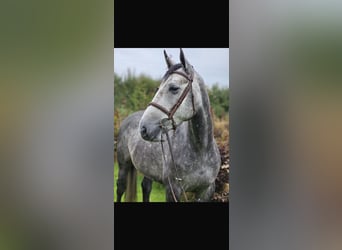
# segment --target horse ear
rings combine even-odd
[[[183,67],[187,73],[190,73],[192,69],[192,67],[188,61],[185,57],[183,50],[180,47],[180,60],[183,66]]]
[[[169,68],[174,65],[174,64],[167,54],[165,50],[164,51],[164,55],[167,66]]]

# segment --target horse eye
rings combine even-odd
[[[173,93],[173,94],[177,94],[179,89],[181,88],[175,85],[171,85],[169,88],[169,91]]]

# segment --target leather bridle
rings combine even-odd
[[[169,117],[165,120],[171,120],[172,122],[172,129],[174,130],[176,129],[176,125],[173,117],[176,112],[188,94],[190,92],[191,92],[191,96],[192,104],[193,114],[195,113],[194,102],[193,94],[192,90],[193,74],[193,72],[190,76],[184,73],[178,71],[174,71],[169,74],[178,74],[182,76],[188,80],[187,86],[186,86],[181,95],[177,101],[172,107],[169,111],[164,107],[159,104],[154,102],[150,102],[147,106],[152,106],[158,109],[167,115]]]

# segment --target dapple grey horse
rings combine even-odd
[[[119,174],[117,182],[117,194],[116,201],[120,202],[124,193],[126,193],[126,201],[136,201],[136,178],[137,170],[144,175],[142,183],[143,201],[148,203],[153,181],[159,182],[165,185],[167,202],[177,202],[186,199],[186,193],[191,192],[195,194],[195,201],[211,201],[215,188],[215,181],[221,165],[221,160],[219,151],[213,135],[213,123],[210,108],[210,104],[205,84],[202,78],[184,56],[184,52],[180,48],[180,63],[176,64],[172,61],[164,50],[164,56],[168,68],[154,97],[145,110],[136,112],[127,117],[122,123],[119,130],[117,145],[117,157],[119,168]]]

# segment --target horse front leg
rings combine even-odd
[[[143,195],[143,202],[149,202],[150,200],[150,195],[152,188],[152,180],[145,176],[144,176],[143,180],[141,184]]]

